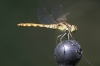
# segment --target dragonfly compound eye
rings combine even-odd
[[[77,26],[73,25],[72,24],[71,31],[72,32],[76,32],[77,30]]]

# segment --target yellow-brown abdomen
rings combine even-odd
[[[46,28],[57,29],[57,24],[48,24],[50,25],[45,24],[41,24],[29,23],[20,23],[16,25],[21,26],[34,27],[42,27]]]

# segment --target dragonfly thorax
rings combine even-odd
[[[69,31],[70,32],[74,32],[78,29],[77,28],[75,25],[71,25],[66,23],[59,23],[58,26],[58,30],[62,31],[63,32]]]
[[[63,32],[68,31],[69,28],[68,27],[66,24],[61,23],[59,24],[58,25],[58,30],[62,31]]]

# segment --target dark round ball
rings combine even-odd
[[[80,60],[82,56],[82,51],[81,47],[77,41],[75,40],[65,40],[61,42],[56,46],[56,47],[54,51],[54,55],[57,62],[60,66],[75,66]]]

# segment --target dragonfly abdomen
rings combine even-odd
[[[45,24],[41,24],[29,23],[20,23],[16,25],[21,26],[34,27],[42,27],[46,28],[57,29],[57,25],[55,24],[47,24],[49,25]]]
[[[48,25],[44,25],[42,26],[46,28],[57,29],[57,25],[55,24],[52,24]]]
[[[40,24],[30,23],[20,23],[16,25],[21,26],[32,27],[42,27],[44,26]]]

